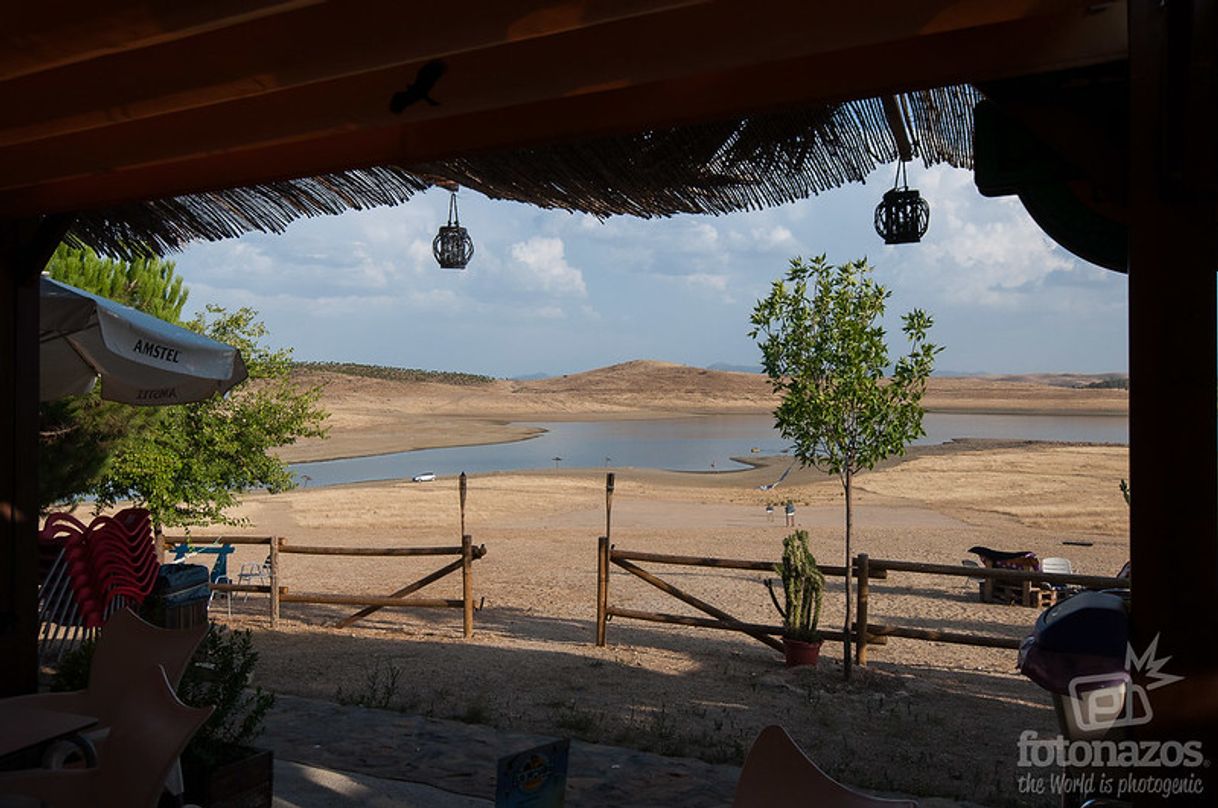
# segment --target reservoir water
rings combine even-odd
[[[348,459],[295,464],[290,467],[302,483],[313,486],[411,477],[428,471],[441,475],[562,467],[651,468],[692,471],[726,471],[747,468],[730,458],[782,454],[789,446],[774,429],[770,415],[719,415],[665,419],[567,422],[523,422],[547,430],[534,438],[510,443],[422,450]],[[1127,416],[962,414],[928,413],[923,421],[927,434],[915,444],[939,444],[959,437],[1126,444],[1129,438]]]

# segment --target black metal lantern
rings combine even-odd
[[[460,226],[456,191],[451,190],[448,224],[441,227],[433,241],[433,254],[442,269],[465,269],[474,253],[474,245],[466,229]]]
[[[884,240],[886,244],[918,243],[925,234],[928,228],[930,211],[928,203],[921,196],[918,190],[909,188],[905,176],[905,162],[899,161],[894,188],[886,192],[875,211],[874,222],[875,230]]]

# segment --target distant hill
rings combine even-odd
[[[754,373],[757,374],[763,373],[763,368],[759,365],[744,365],[725,363],[719,362],[707,366],[708,370],[732,372]]]
[[[1063,387],[1085,389],[1109,389],[1128,390],[1128,374],[1124,373],[1085,374],[1079,373],[1028,373],[1026,374],[978,374],[977,378],[1003,382],[1013,382],[1039,384],[1054,387]]]
[[[556,397],[637,409],[689,409],[701,411],[722,409],[728,411],[767,409],[774,404],[768,380],[755,373],[713,370],[654,360],[635,360],[589,371],[518,383],[517,392],[534,396]]]
[[[349,376],[407,382],[425,382],[456,385],[484,385],[495,381],[494,377],[451,371],[440,371],[351,363],[327,362],[295,362],[293,367],[299,370],[330,373]]]
[[[535,373],[510,377],[511,381],[533,381],[550,378],[554,375],[542,372]]]

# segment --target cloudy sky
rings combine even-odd
[[[695,365],[759,363],[758,349],[747,336],[749,312],[793,256],[826,253],[832,262],[868,256],[880,281],[892,290],[890,331],[896,332],[897,315],[917,306],[934,315],[933,340],[944,347],[937,366],[946,371],[1028,372],[1049,371],[1105,372],[1126,370],[1126,278],[1087,264],[1049,242],[1014,199],[982,199],[968,171],[915,166],[909,179],[931,203],[931,229],[921,245],[886,247],[871,228],[873,208],[891,181],[891,167],[881,167],[865,185],[854,185],[802,202],[754,213],[647,220],[589,217],[488,200],[468,190],[459,194],[461,218],[477,244],[467,271],[440,271],[430,253],[431,239],[447,214],[447,192],[433,190],[404,205],[297,222],[282,235],[251,234],[241,239],[193,246],[177,257],[177,269],[191,288],[190,309],[209,303],[256,308],[270,329],[274,345],[294,347],[296,358],[476,372],[499,376],[572,372],[643,357]]]

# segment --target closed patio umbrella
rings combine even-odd
[[[223,393],[248,377],[242,354],[235,348],[137,310],[45,277],[41,277],[40,334],[40,401],[87,393],[100,377],[102,398],[134,405],[165,405],[204,400],[217,393]]]

